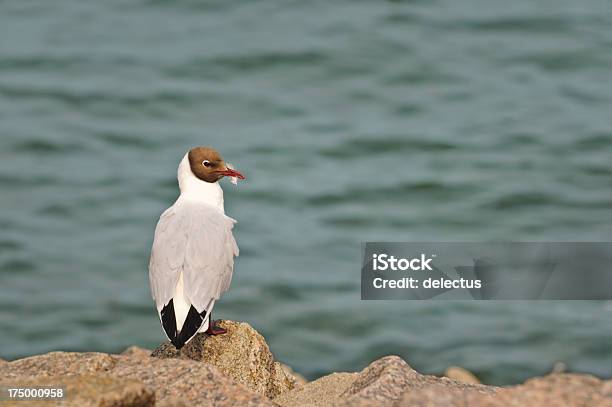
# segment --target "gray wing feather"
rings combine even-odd
[[[156,229],[149,266],[149,275],[152,295],[159,312],[172,298],[180,272],[184,272],[184,292],[187,299],[200,313],[212,299],[218,300],[220,295],[228,290],[232,278],[234,257],[239,253],[237,245],[232,233],[233,226],[236,221],[210,205],[194,202],[183,202],[179,201],[161,215]]]

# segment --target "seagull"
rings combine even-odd
[[[177,349],[181,348],[199,332],[204,332],[210,335],[218,335],[227,332],[210,318],[215,302],[229,287],[233,272],[234,258],[240,253],[232,232],[235,220],[225,215],[223,193],[218,181],[224,177],[231,177],[233,181],[246,178],[225,162],[217,151],[209,147],[195,147],[186,153],[179,165],[178,176],[180,195],[176,202],[162,214],[156,227],[149,265],[149,277],[151,291],[163,329],[168,339]]]

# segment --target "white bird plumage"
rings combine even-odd
[[[200,314],[206,309],[207,314],[199,331],[204,331],[208,328],[210,312],[216,300],[229,289],[233,272],[234,258],[239,252],[232,230],[235,220],[225,215],[223,201],[223,192],[218,182],[211,183],[200,180],[191,171],[187,155],[186,154],[178,168],[178,179],[181,194],[175,203],[162,214],[156,228],[149,266],[149,275],[151,291],[158,313],[173,299],[177,328],[179,332],[192,304]]]

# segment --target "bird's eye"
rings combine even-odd
[[[209,162],[211,161],[206,160],[205,159],[202,163],[203,166],[207,167],[211,167],[213,165]]]

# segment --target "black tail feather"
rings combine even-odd
[[[172,300],[161,310],[161,319],[163,328],[171,342],[177,349],[181,349],[189,339],[193,337],[201,326],[206,316],[207,311],[205,310],[199,314],[193,305],[190,308],[187,316],[180,331],[177,331],[176,324],[176,320],[174,311],[173,300]]]
[[[206,309],[202,313],[198,313],[195,307],[191,306],[189,310],[188,314],[183,324],[181,331],[179,332],[177,341],[179,346],[176,347],[180,349],[189,339],[191,339],[195,335],[202,324],[206,315]]]
[[[162,326],[167,336],[173,345],[178,348],[176,340],[177,340],[177,327],[174,309],[173,300],[169,300],[171,301],[161,310],[160,314],[161,318]]]

